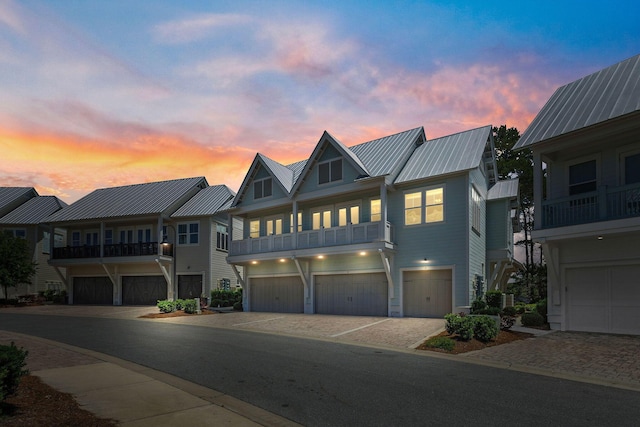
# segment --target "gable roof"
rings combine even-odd
[[[38,196],[37,191],[32,187],[0,187],[0,216],[8,213],[15,208],[29,199]]]
[[[519,193],[519,178],[514,178],[512,179],[507,179],[496,182],[489,190],[487,196],[487,200],[493,200],[506,199],[517,198]]]
[[[44,219],[68,205],[66,203],[54,196],[38,196],[30,199],[0,219],[0,224],[5,225],[11,224],[18,225],[34,225],[39,223]]]
[[[99,189],[94,191],[65,208],[55,213],[46,219],[47,222],[79,221],[84,220],[161,214],[178,202],[196,188],[205,188],[209,185],[204,177],[182,179]]]
[[[583,128],[607,121],[640,110],[640,55],[638,55],[570,83],[557,89],[522,135],[513,149],[521,148]]]
[[[231,206],[237,205],[243,198],[248,186],[259,166],[264,167],[273,178],[275,178],[276,184],[281,187],[285,194],[289,194],[290,191],[297,177],[295,170],[279,163],[260,153],[257,153],[240,187],[231,204]]]
[[[202,189],[174,213],[170,216],[173,218],[196,217],[203,216],[211,216],[229,207],[235,193],[225,185],[216,185]]]
[[[428,141],[416,148],[395,181],[396,184],[419,180],[451,173],[465,171],[478,167],[481,163],[484,150],[492,134],[492,126],[486,126],[435,139]]]

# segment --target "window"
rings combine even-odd
[[[99,245],[99,243],[98,239],[99,233],[97,232],[86,232],[85,235],[85,244],[88,246],[95,246]]]
[[[421,214],[422,210],[422,192],[413,193],[405,194],[405,225],[413,225],[422,223],[422,218]]]
[[[357,204],[353,206],[338,208],[338,226],[345,226],[349,224],[359,224],[360,208]]]
[[[312,229],[317,230],[321,228],[330,228],[332,224],[332,211],[328,209],[312,213]]]
[[[107,245],[112,245],[113,243],[113,230],[111,229],[107,229],[105,230],[104,239],[104,244]]]
[[[120,242],[118,243],[133,243],[133,238],[134,234],[133,229],[124,229],[120,230]]]
[[[137,230],[137,233],[138,243],[147,243],[151,241],[151,229],[149,228],[142,228]]]
[[[255,181],[254,182],[254,199],[259,199],[272,196],[272,179],[271,177]]]
[[[229,238],[228,231],[228,227],[224,225],[220,224],[216,224],[216,249],[226,251],[228,251],[228,242]]]
[[[195,222],[196,223],[188,223],[178,224],[178,244],[183,245],[195,245],[199,243],[199,223]]]
[[[640,153],[636,153],[638,154],[631,155],[624,158],[624,184],[626,185],[636,183],[640,183]]]
[[[443,187],[434,189],[426,191],[426,204],[425,213],[426,223],[438,222],[443,221],[444,217],[443,200]]]
[[[405,225],[414,225],[424,223],[440,222],[444,220],[444,187],[439,187],[428,190],[405,194]],[[423,218],[423,210],[424,212],[424,221]]]
[[[597,190],[597,167],[596,160],[592,160],[585,162],[576,164],[569,166],[569,195],[574,195],[583,193],[592,192]]]
[[[481,213],[480,207],[481,199],[478,193],[475,188],[471,188],[472,196],[472,204],[471,208],[472,212],[472,228],[479,233],[480,231],[480,211]]]
[[[250,231],[250,237],[252,238],[256,238],[260,237],[260,220],[251,220],[249,229]]]
[[[318,183],[321,184],[338,181],[342,180],[342,159],[338,159],[334,160],[328,161],[318,164],[318,171],[319,179]]]
[[[370,201],[370,218],[371,222],[381,221],[381,200],[379,199],[374,199]]]
[[[8,233],[17,238],[21,238],[26,239],[26,234],[27,236],[26,229],[11,229],[6,231],[8,232]]]
[[[268,219],[266,222],[266,231],[267,235],[278,235],[282,234],[282,225],[283,221],[280,217],[275,219]]]
[[[72,246],[76,247],[81,245],[80,241],[81,237],[81,233],[78,231],[73,231],[72,234]]]
[[[302,212],[298,212],[297,215],[297,232],[301,232],[302,230]],[[290,233],[293,233],[294,227],[293,214],[294,213],[290,214]]]
[[[50,232],[45,231],[44,233],[43,231],[42,249],[42,253],[46,254],[50,254],[51,236]]]

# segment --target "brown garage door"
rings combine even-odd
[[[122,305],[156,305],[158,300],[167,300],[167,283],[163,276],[122,276]]]
[[[73,304],[85,304],[108,305],[113,305],[113,287],[112,283],[108,277],[73,277]]]
[[[409,317],[442,317],[452,311],[452,271],[449,269],[441,270],[415,271],[407,271],[403,273],[403,304],[404,316]]]
[[[250,305],[251,311],[293,313],[304,313],[304,291],[302,282],[299,276],[285,276],[287,277],[253,278],[250,279]]]
[[[202,282],[202,275],[179,275],[178,278],[178,299],[189,299],[198,298],[202,295],[203,291]]]
[[[388,316],[388,310],[388,287],[385,273],[364,273],[362,274],[320,275],[314,277],[315,299],[316,313],[322,314],[373,316]]]

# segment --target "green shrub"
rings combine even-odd
[[[531,312],[536,311],[536,308],[538,306],[534,303],[530,303],[532,304],[526,304],[525,307],[525,313],[527,312]]]
[[[526,303],[519,302],[515,304],[516,314],[521,314],[525,312]]]
[[[472,302],[471,307],[471,314],[475,314],[479,311],[486,309],[487,305],[486,302],[480,299],[477,299]]]
[[[184,301],[184,312],[189,314],[193,314],[197,312],[198,308],[195,299],[189,299]]]
[[[222,305],[222,300],[218,299],[212,299],[211,303],[211,307],[221,307]]]
[[[511,328],[515,323],[516,319],[514,316],[505,315],[501,315],[500,318],[500,329],[503,330],[507,330]]]
[[[176,303],[175,301],[163,300],[158,300],[157,305],[157,306],[162,313],[170,313],[176,311]]]
[[[175,302],[175,306],[176,310],[184,310],[185,300],[183,299],[176,299]]]
[[[500,309],[502,305],[502,292],[498,290],[490,290],[485,293],[485,300],[488,306],[491,307]]]
[[[473,313],[473,314],[482,315],[499,315],[501,310],[499,308],[495,307],[489,307],[489,306],[481,310],[479,310]]]
[[[243,305],[241,301],[236,301],[233,305],[233,309],[237,311],[243,311]]]
[[[23,369],[26,365],[26,359],[28,352],[22,348],[18,349],[12,341],[10,346],[0,345],[0,402],[4,401],[6,398],[15,393],[20,381],[21,376],[28,374],[28,370]],[[2,410],[2,405],[0,405],[0,414]]]
[[[444,317],[446,321],[445,326],[445,328],[448,334],[456,334],[459,327],[460,322],[462,318],[459,314],[450,313],[444,316]]]
[[[507,306],[509,307],[504,307],[501,312],[502,315],[507,316],[516,316],[517,312],[516,308],[512,306]]]
[[[543,316],[546,322],[547,310],[547,299],[542,299],[536,303],[536,312]]]
[[[456,332],[462,340],[467,341],[471,340],[474,336],[475,322],[473,317],[469,316],[464,316],[466,317],[461,317],[461,320],[459,324]]]
[[[455,346],[454,340],[449,337],[439,336],[430,338],[425,341],[424,345],[431,348],[438,348],[443,349],[447,351],[452,351]]]
[[[525,312],[521,317],[521,321],[522,325],[526,327],[531,326],[540,326],[544,325],[545,321],[543,316],[537,312],[533,311],[534,312]]]
[[[499,332],[498,326],[493,318],[486,315],[482,315],[474,317],[474,328],[473,332],[475,337],[479,340],[485,342],[495,339]]]

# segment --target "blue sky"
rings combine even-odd
[[[285,164],[308,157],[325,129],[349,146],[422,125],[429,139],[489,124],[515,126],[522,132],[558,86],[640,53],[640,4],[628,1],[447,2],[443,1],[358,2],[228,1],[24,1],[0,0],[0,151],[5,159],[0,163],[0,186],[35,186],[41,194],[55,194],[70,203],[95,188],[193,176],[206,176],[210,184],[226,184],[236,191],[257,151]]]

